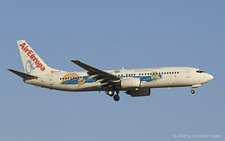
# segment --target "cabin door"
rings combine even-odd
[[[191,69],[187,69],[185,70],[186,74],[186,78],[190,78],[191,76]]]

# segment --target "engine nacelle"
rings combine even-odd
[[[151,89],[149,88],[143,88],[145,89],[134,90],[130,90],[126,91],[126,94],[128,94],[133,97],[144,96],[150,96],[151,92]]]
[[[121,88],[139,88],[141,84],[141,82],[140,78],[126,78],[128,79],[123,79],[121,82]]]

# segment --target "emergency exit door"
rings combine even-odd
[[[54,80],[53,76],[50,76],[49,79],[49,84],[52,85],[54,84]]]

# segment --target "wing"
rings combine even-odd
[[[78,60],[71,60],[71,62],[72,62],[79,66],[88,71],[89,78],[94,78],[98,81],[96,82],[101,82],[103,86],[103,84],[108,84],[110,82],[120,82],[121,78],[116,76],[109,73],[96,68],[81,62]]]

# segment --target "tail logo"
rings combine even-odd
[[[31,72],[35,69],[37,68],[34,66],[34,62],[33,64],[31,60],[28,60],[26,63],[25,69],[26,73],[31,74]]]
[[[35,54],[33,50],[29,48],[29,46],[25,43],[23,43],[19,45],[26,54],[27,52],[27,56],[29,56],[31,60],[28,60],[26,64],[26,70],[28,74],[29,73],[36,68],[34,66],[35,64],[37,69],[38,68],[42,71],[46,70],[45,69],[45,65],[44,67],[43,65],[39,60],[36,56],[35,58]],[[30,69],[28,72],[27,67],[28,67],[27,65],[31,65],[29,66],[30,68]]]

